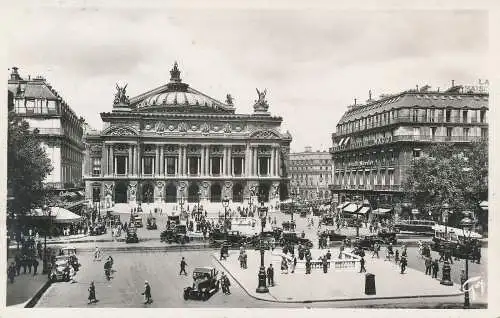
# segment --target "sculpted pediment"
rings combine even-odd
[[[281,139],[281,137],[277,132],[270,130],[256,130],[258,131],[254,131],[250,136],[250,138],[261,139]]]
[[[111,127],[103,133],[104,135],[121,136],[136,136],[138,135],[136,131],[133,129],[129,127],[121,126],[114,126],[112,127]]]

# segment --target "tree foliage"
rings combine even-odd
[[[37,135],[37,131],[30,131],[29,125],[26,121],[9,112],[7,163],[8,167],[7,176],[7,185],[11,190],[14,197],[10,203],[10,208],[12,212],[22,215],[26,214],[34,205],[41,204],[45,197],[42,182],[53,169],[50,161]]]
[[[456,212],[467,210],[476,211],[480,201],[487,200],[488,184],[488,145],[486,141],[472,143],[467,147],[450,144],[438,144],[431,146],[427,155],[420,158],[415,158],[411,163],[404,189],[408,197],[414,204],[418,208],[425,212],[431,212],[435,217],[441,215],[443,203],[448,203],[451,211]],[[450,223],[457,223],[460,219],[460,213],[455,213],[450,216]]]

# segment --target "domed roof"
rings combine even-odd
[[[134,111],[141,112],[225,112],[234,113],[234,108],[230,99],[225,103],[221,102],[202,93],[192,88],[187,84],[182,82],[180,76],[180,72],[176,61],[173,68],[170,72],[171,76],[170,82],[167,84],[135,97],[130,100],[131,107],[135,109]]]

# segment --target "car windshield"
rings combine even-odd
[[[193,273],[193,277],[195,280],[202,279],[206,279],[210,277],[209,273],[199,272],[195,272]]]

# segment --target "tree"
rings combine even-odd
[[[430,147],[427,155],[420,158],[415,158],[411,163],[407,179],[403,186],[406,194],[416,207],[425,212],[431,212],[434,218],[440,218],[443,204],[448,203],[453,214],[449,215],[449,225],[458,225],[461,218],[460,212],[466,210],[477,211],[480,200],[487,200],[488,184],[488,145],[486,141],[472,143],[468,146],[449,144],[437,144]]]
[[[9,112],[7,162],[8,166],[7,177],[7,184],[13,194],[13,198],[9,204],[11,211],[19,215],[24,215],[34,206],[42,203],[45,198],[45,194],[42,182],[53,168],[49,159],[39,139],[37,130],[30,131],[28,123],[11,112]]]

